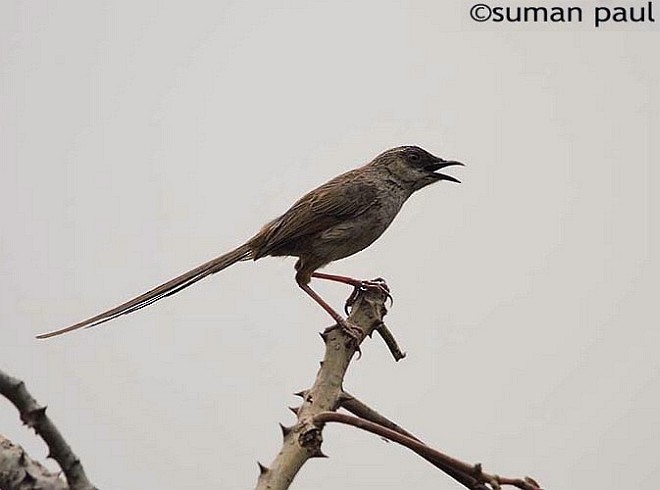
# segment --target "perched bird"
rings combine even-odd
[[[368,247],[386,230],[408,198],[415,192],[433,183],[444,180],[460,183],[456,178],[439,172],[446,167],[464,164],[456,161],[439,158],[416,146],[403,146],[387,150],[365,165],[340,175],[306,194],[281,216],[266,224],[257,234],[235,249],[164,283],[120,305],[71,326],[36,336],[44,339],[85,327],[92,327],[140,309],[184,289],[200,280],[240,261],[255,260],[268,256],[297,256],[295,279],[298,285],[326,311],[336,322],[350,333],[352,327],[309,286],[312,277],[346,283],[354,286],[383,287],[378,283],[316,272],[327,264],[354,254]]]

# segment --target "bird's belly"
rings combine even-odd
[[[316,255],[322,256],[329,261],[333,261],[350,256],[366,248],[382,235],[392,221],[389,216],[396,213],[373,213],[368,211],[352,220],[338,224],[319,234],[313,241],[313,247]]]

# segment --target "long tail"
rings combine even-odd
[[[222,270],[239,261],[251,259],[252,251],[250,244],[245,244],[223,255],[203,264],[140,295],[118,306],[85,320],[62,329],[38,335],[37,339],[43,339],[55,336],[85,327],[89,328],[109,321],[123,315],[131,313],[178,292],[206,277]]]

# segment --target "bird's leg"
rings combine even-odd
[[[363,336],[363,334],[361,330],[353,325],[345,319],[337,312],[307,284],[303,283],[299,283],[300,287],[335,320],[338,325],[355,341],[359,352],[359,343]]]
[[[353,291],[346,301],[343,309],[348,316],[350,309],[356,300],[360,291],[363,291],[369,288],[375,288],[385,293],[387,297],[390,301],[390,305],[394,302],[388,286],[384,279],[378,278],[371,280],[360,280],[346,276],[323,273],[318,272],[314,272],[310,275],[315,278],[338,282],[350,285],[354,287]]]

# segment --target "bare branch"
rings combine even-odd
[[[310,389],[296,394],[304,399],[302,406],[292,409],[299,419],[293,427],[283,427],[283,447],[269,467],[259,465],[260,471],[256,488],[260,490],[282,490],[287,489],[300,469],[307,460],[314,457],[325,457],[321,451],[322,436],[321,429],[314,422],[315,416],[321,412],[336,410],[339,406],[343,395],[342,382],[351,360],[359,347],[358,343],[342,329],[335,327],[328,328],[322,335],[326,346],[324,359],[318,372],[314,385]],[[350,323],[360,329],[362,336],[360,342],[375,328],[382,323],[382,319],[386,312],[384,304],[387,296],[382,290],[374,288],[359,292],[348,319]]]
[[[39,404],[27,390],[24,382],[12,377],[0,370],[0,394],[4,395],[18,410],[23,423],[34,430],[45,442],[49,449],[49,456],[56,460],[64,473],[71,490],[97,490],[87,478],[81,463],[56,426],[46,414],[46,407]]]
[[[314,420],[317,424],[322,425],[328,422],[337,422],[353,426],[384,437],[400,444],[410,449],[438,468],[451,474],[457,472],[463,475],[471,476],[474,481],[469,485],[461,481],[468,488],[472,489],[487,490],[489,485],[492,489],[498,489],[503,485],[508,485],[516,487],[522,490],[541,490],[540,486],[531,478],[507,478],[483,472],[481,464],[471,465],[449,456],[434,449],[419,441],[370,421],[347,415],[328,411],[316,415]]]
[[[395,423],[379,413],[378,412],[348,393],[344,393],[341,402],[341,407],[358,417],[372,422],[392,430],[417,441],[422,442],[421,440]]]
[[[384,341],[391,353],[395,361],[399,362],[398,361],[403,359],[406,357],[406,353],[402,352],[395,338],[387,326],[382,322],[374,329],[376,330]]]
[[[345,392],[342,401],[342,407],[358,417],[392,430],[396,432],[419,442],[423,444],[423,441],[401,427],[364,403]],[[478,481],[472,476],[461,472],[451,467],[444,467],[439,468],[467,488],[479,489]]]

